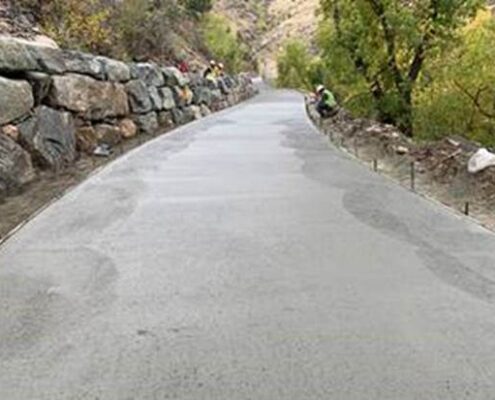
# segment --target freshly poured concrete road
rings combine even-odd
[[[112,164],[35,218],[0,249],[0,400],[64,399],[119,400],[142,399],[281,400],[334,399],[338,400],[495,399],[495,237],[483,229],[400,188],[330,147],[306,120],[301,96],[287,92],[270,92],[250,102],[160,138]]]

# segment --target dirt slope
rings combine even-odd
[[[239,34],[251,47],[260,67],[260,72],[268,78],[276,78],[276,59],[277,55],[287,41],[291,39],[297,38],[311,44],[313,40],[318,21],[316,14],[319,4],[319,0],[255,0],[246,2],[242,0],[218,0],[215,6],[215,12],[224,15],[236,24]]]

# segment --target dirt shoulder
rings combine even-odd
[[[469,173],[467,169],[468,160],[482,146],[457,137],[450,137],[436,142],[422,143],[413,142],[400,133],[397,128],[366,119],[353,118],[343,110],[334,118],[321,120],[312,105],[308,105],[308,114],[320,131],[329,137],[334,145],[353,155],[371,168],[393,179],[402,185],[411,189],[422,195],[432,198],[461,213],[467,214],[491,230],[495,230],[495,168],[490,168],[475,174]]]

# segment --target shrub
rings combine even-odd
[[[238,72],[243,68],[248,60],[248,52],[244,44],[238,39],[237,35],[233,31],[226,19],[218,15],[213,14],[211,15],[206,15],[202,23],[202,27],[203,37],[208,51],[212,57],[218,61],[223,63],[228,70],[232,72]]]

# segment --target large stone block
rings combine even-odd
[[[165,130],[168,130],[174,127],[174,122],[172,114],[172,112],[168,111],[163,111],[158,113],[158,122],[160,127]]]
[[[163,87],[165,88],[160,88],[159,91],[162,101],[162,108],[166,110],[171,110],[176,107],[176,104],[174,99],[174,95],[173,90],[167,87]]]
[[[160,97],[159,89],[153,86],[149,86],[151,87],[148,87],[148,91],[152,104],[153,110],[158,111],[160,111],[164,109],[163,104],[163,100],[161,96]]]
[[[60,49],[47,46],[34,42],[7,36],[0,36],[0,71],[10,72],[31,71],[36,71],[60,74],[66,72],[66,66],[62,51]]]
[[[111,117],[118,117],[127,115],[129,111],[127,95],[124,86],[120,84],[111,82],[101,82],[86,76],[75,74],[68,74],[63,76],[53,76],[53,83],[49,98],[49,103],[53,106],[58,108],[61,107],[78,114],[84,119],[95,120],[101,120]]]
[[[23,145],[33,156],[33,160],[41,166],[46,167],[58,168],[73,163],[76,157],[76,142],[74,122],[72,116],[69,112],[61,112],[45,106],[42,106],[36,109],[33,116],[19,125],[20,137],[20,141]]]
[[[165,80],[162,72],[159,67],[155,64],[151,63],[139,63],[131,65],[131,74],[132,76],[142,80],[149,86],[161,87],[165,85]]]
[[[87,75],[99,80],[103,80],[105,77],[104,65],[99,61],[97,57],[90,54],[80,52],[76,51],[65,51],[64,54],[65,63],[67,71],[83,75]]]
[[[34,100],[31,85],[27,82],[8,79],[0,77],[0,126],[16,120],[28,114],[34,105]]]
[[[134,80],[127,83],[125,87],[128,95],[130,108],[133,113],[138,114],[144,114],[148,113],[152,110],[153,106],[149,93],[148,88],[143,80]]]
[[[141,132],[147,134],[154,134],[159,128],[158,120],[156,112],[151,112],[146,114],[134,115],[133,119],[140,131]]]
[[[11,138],[3,134],[0,134],[0,195],[3,189],[4,191],[17,188],[33,180],[35,175],[30,155],[19,145]]]
[[[166,67],[162,69],[163,75],[165,79],[165,84],[170,87],[177,86],[184,87],[188,85],[190,81],[188,77],[181,72],[177,68],[173,67]]]
[[[202,86],[198,86],[193,89],[193,93],[194,95],[193,99],[193,103],[197,105],[206,104],[204,105],[210,106],[212,102],[212,95],[211,91],[208,87]]]
[[[97,59],[103,66],[104,73],[106,78],[111,81],[122,82],[128,82],[131,78],[130,67],[126,63],[116,60],[105,57],[97,57]]]
[[[97,146],[98,142],[95,129],[91,126],[84,126],[76,129],[76,141],[78,150],[87,154],[92,154]]]
[[[99,124],[94,127],[97,139],[99,144],[106,144],[112,146],[114,146],[121,142],[122,138],[120,128],[116,126],[108,124]]]
[[[27,45],[23,42],[14,38],[5,36],[0,38],[0,71],[12,72],[25,71],[38,71],[40,67],[35,56],[29,49]]]

